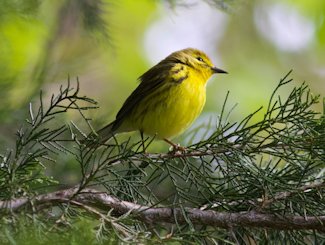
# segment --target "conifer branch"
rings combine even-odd
[[[324,189],[325,116],[315,112],[311,107],[318,103],[318,96],[312,95],[306,84],[294,87],[286,98],[278,96],[279,89],[291,82],[288,73],[280,82],[272,94],[261,120],[253,120],[256,115],[262,112],[261,108],[248,115],[241,122],[229,122],[227,98],[217,119],[217,123],[209,137],[197,143],[186,147],[186,151],[150,153],[145,152],[154,139],[148,138],[138,141],[132,137],[122,142],[118,137],[102,145],[97,143],[95,139],[86,139],[88,141],[94,140],[96,147],[87,147],[84,143],[89,131],[94,131],[86,114],[87,110],[96,108],[96,102],[84,96],[80,96],[79,86],[73,88],[68,80],[67,86],[61,86],[58,94],[52,96],[49,103],[45,103],[41,92],[38,109],[30,104],[28,121],[17,133],[16,147],[0,156],[0,212],[15,223],[16,217],[22,214],[30,214],[45,227],[50,227],[48,216],[55,217],[51,228],[61,223],[72,223],[75,219],[69,212],[79,212],[81,216],[91,216],[102,222],[98,231],[107,229],[123,240],[138,239],[139,234],[150,232],[146,227],[153,227],[160,237],[165,237],[164,232],[169,232],[166,238],[178,240],[188,236],[191,230],[191,238],[200,243],[215,236],[226,241],[232,240],[243,241],[242,237],[249,235],[257,239],[267,240],[263,231],[267,230],[278,239],[286,231],[298,241],[307,233],[312,240],[323,236],[325,217]],[[78,187],[52,192],[50,187],[58,183],[45,173],[49,161],[55,162],[60,154],[70,158],[81,178],[74,184]],[[70,110],[79,113],[82,122],[60,123],[59,117]],[[166,222],[172,226],[172,232],[165,227]],[[230,236],[228,232],[221,232],[219,228],[231,230]],[[58,213],[51,212],[53,207],[57,207]]]
[[[39,211],[38,206],[44,208],[44,205],[54,206],[60,204],[66,204],[73,205],[95,214],[109,222],[112,221],[104,216],[110,209],[113,215],[118,217],[122,215],[129,214],[132,218],[140,220],[150,224],[164,223],[179,224],[185,224],[188,222],[199,225],[205,225],[223,228],[233,228],[239,226],[261,228],[267,228],[283,230],[289,230],[312,229],[321,231],[325,231],[325,215],[319,216],[304,216],[288,214],[280,215],[273,214],[254,211],[240,212],[218,212],[211,210],[203,210],[195,208],[185,208],[186,218],[181,208],[152,207],[121,200],[116,197],[103,192],[98,191],[94,189],[85,189],[77,195],[74,194],[79,188],[69,188],[71,189],[62,190],[37,196],[29,200],[26,198],[0,202],[0,209],[9,209],[13,212],[26,207],[32,203],[34,208]],[[316,185],[312,185],[305,188],[312,188]],[[284,195],[280,193],[278,196]]]

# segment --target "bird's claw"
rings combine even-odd
[[[186,152],[187,151],[186,147],[180,146],[180,144],[176,144],[172,145],[169,149],[169,154],[177,155],[177,154],[181,153],[181,154]]]

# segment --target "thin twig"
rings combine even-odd
[[[321,182],[319,183],[314,183],[300,187],[295,190],[291,191],[288,191],[280,192],[276,194],[271,198],[267,199],[263,199],[262,203],[262,207],[264,208],[275,202],[275,201],[284,200],[287,198],[302,192],[306,192],[311,190],[313,189],[324,188],[325,186],[325,182]]]

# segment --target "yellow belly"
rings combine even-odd
[[[183,132],[187,128],[188,128],[201,112],[206,100],[206,93],[205,84],[188,79],[179,84],[174,84],[163,87],[159,90],[141,101],[132,114],[128,121],[132,124],[133,130],[139,130],[149,135],[154,135],[158,138],[171,138]]]

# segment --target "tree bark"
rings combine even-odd
[[[211,210],[203,210],[195,208],[181,208],[151,207],[137,204],[121,200],[104,192],[102,192],[92,189],[85,189],[79,193],[77,188],[71,188],[37,196],[32,199],[25,198],[21,198],[13,200],[4,201],[0,201],[0,210],[4,211],[19,212],[23,207],[32,212],[31,204],[33,204],[33,208],[48,206],[53,206],[59,203],[64,203],[77,206],[91,212],[91,210],[105,214],[109,210],[113,209],[113,214],[119,216],[128,213],[134,218],[149,223],[167,223],[176,224],[174,223],[182,224],[189,222],[201,225],[206,225],[223,228],[244,227],[267,228],[282,230],[293,230],[312,229],[325,231],[325,216],[303,216],[287,214],[282,216],[266,213],[253,211],[243,212],[218,212]]]

